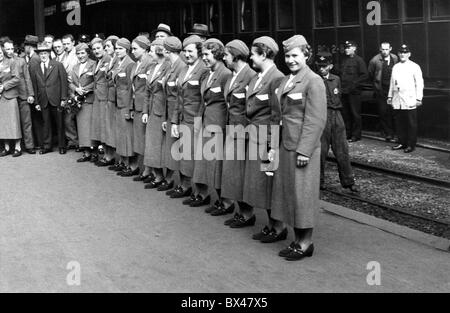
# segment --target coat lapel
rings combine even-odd
[[[51,59],[49,62],[49,69],[48,67],[45,79],[49,78],[48,77],[55,67],[55,65]]]
[[[249,97],[257,93],[265,87],[265,86],[268,82],[272,74],[276,69],[276,67],[274,64],[264,76],[261,81],[255,89],[254,86],[255,85],[258,78],[256,79],[254,84],[253,85],[251,90],[249,86],[249,90],[250,92]]]
[[[189,75],[189,76],[185,78],[183,76],[183,83],[182,83],[183,85],[191,79],[189,78],[191,78],[197,73],[200,68],[201,64],[202,61],[200,60],[199,59],[197,64]],[[188,71],[188,68],[187,69]]]

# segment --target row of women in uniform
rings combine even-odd
[[[135,176],[133,181],[144,181],[146,188],[165,192],[171,198],[184,198],[183,204],[195,207],[212,204],[204,210],[214,216],[234,213],[233,217],[225,221],[225,225],[234,228],[253,226],[256,220],[254,209],[261,209],[267,212],[266,227],[252,236],[254,240],[270,243],[287,239],[287,225],[294,228],[294,241],[278,254],[287,260],[294,261],[313,254],[312,232],[314,225],[314,215],[318,208],[320,168],[320,138],[326,122],[326,93],[323,80],[308,67],[307,61],[311,56],[311,49],[303,36],[297,35],[283,42],[286,63],[292,73],[286,77],[277,68],[274,61],[279,51],[279,46],[272,38],[265,36],[255,39],[250,48],[238,39],[225,44],[214,38],[205,40],[193,34],[182,42],[173,36],[151,42],[145,37],[139,36],[132,41],[110,35],[104,42],[97,38],[90,43],[97,62],[88,59],[88,45],[82,43],[76,47],[79,62],[70,75],[72,93],[87,94],[87,100],[78,114],[79,141],[85,152],[79,162],[90,161],[91,147],[102,144],[106,147],[104,157],[95,163],[99,166],[107,166],[123,177]],[[211,138],[222,133],[225,141],[222,153],[228,156],[233,153],[233,158],[206,158],[201,153]],[[267,147],[260,130],[269,125],[281,125],[280,146]],[[267,161],[279,160],[273,176],[267,175],[261,165]],[[236,135],[229,126],[255,126],[247,136]],[[257,153],[257,158],[249,158],[250,143],[265,145],[262,154]],[[130,58],[129,51],[135,56],[136,63]],[[250,55],[253,70],[247,63]],[[183,151],[181,160],[175,155]],[[196,152],[204,157],[193,158]],[[140,169],[140,159],[144,162]]]

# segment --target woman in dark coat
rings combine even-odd
[[[82,96],[86,98],[76,116],[79,142],[80,149],[83,150],[83,156],[76,162],[86,162],[91,160],[92,145],[91,132],[90,134],[91,127],[94,93],[93,95],[94,83],[95,62],[89,58],[90,49],[86,43],[81,43],[76,46],[76,54],[78,59],[78,63],[73,68],[70,72],[68,77],[69,81],[69,86],[72,96]]]
[[[202,50],[202,59],[209,71],[201,85],[202,105],[199,114],[202,123],[199,135],[200,140],[196,151],[198,158],[195,159],[193,179],[195,186],[196,199],[189,206],[196,207],[208,203],[209,194],[214,193],[212,197],[220,201],[221,194],[221,182],[222,174],[223,146],[226,120],[228,112],[224,94],[224,88],[227,81],[231,75],[231,71],[223,64],[224,50],[224,46],[222,42],[212,37],[204,42]]]
[[[12,153],[9,144],[9,140],[15,140],[15,150],[12,157],[17,157],[21,155],[20,139],[22,138],[19,107],[17,102],[18,92],[18,86],[20,81],[19,76],[19,70],[13,60],[5,57],[5,53],[2,46],[0,50],[0,139],[4,144],[4,148],[0,153],[0,157],[2,157]]]
[[[170,67],[170,62],[165,59],[163,51],[163,39],[156,39],[151,44],[150,51],[150,55],[156,63],[152,64],[148,72],[147,79],[145,100],[143,109],[142,122],[146,123],[144,162],[146,170],[152,169],[154,178],[144,187],[148,189],[158,188],[164,180],[163,165],[163,152],[165,140],[165,134],[162,125],[165,120],[165,99],[163,78]]]
[[[274,184],[272,196],[273,218],[294,227],[295,240],[285,249],[278,254],[290,261],[299,260],[306,256],[312,256],[314,249],[311,237],[314,225],[314,216],[319,206],[320,164],[321,136],[326,123],[327,106],[326,91],[323,79],[312,71],[306,63],[311,54],[311,49],[303,36],[296,35],[283,42],[286,63],[292,74],[284,78],[277,92],[277,97],[281,114],[282,135],[280,144],[278,168],[274,175]],[[271,150],[271,155],[277,155],[276,151]]]

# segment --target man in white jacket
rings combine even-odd
[[[419,65],[410,60],[411,53],[408,46],[404,44],[400,48],[398,53],[400,61],[393,67],[388,98],[388,104],[392,106],[395,111],[396,127],[399,138],[399,144],[391,148],[397,150],[403,149],[405,153],[409,153],[415,150],[417,139],[417,107],[422,105],[424,83],[421,69]]]

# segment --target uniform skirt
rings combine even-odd
[[[222,197],[238,201],[243,201],[243,194],[245,174],[245,168],[246,142],[245,138],[236,138],[236,135],[227,133],[225,141],[225,153],[223,162],[221,187],[222,191]]]
[[[207,135],[207,134],[204,128],[203,131],[198,133],[198,140],[196,147],[196,157],[194,163],[194,168],[192,180],[195,183],[208,185],[210,188],[219,189],[221,188],[222,171],[223,161],[223,140],[217,138],[222,135],[220,133]],[[212,155],[206,155],[206,153],[210,154]]]
[[[133,148],[133,124],[132,120],[126,120],[124,117],[125,113],[129,111],[129,108],[122,109],[116,108],[116,122],[115,120],[116,128],[116,137],[115,141],[117,154],[124,157],[130,157],[134,155]]]
[[[194,157],[196,144],[195,136],[199,134],[194,133],[194,124],[185,124],[181,123],[179,128],[180,132],[179,147],[181,155],[181,158],[179,162],[179,170],[181,174],[187,177],[192,177],[194,170]]]
[[[0,139],[18,139],[22,138],[20,119],[20,114],[18,104],[16,98],[12,99],[7,99],[4,97],[0,97]]]
[[[116,107],[114,101],[107,100],[105,110],[105,125],[104,140],[101,140],[107,145],[111,147],[116,147],[116,142],[115,144],[116,136]]]
[[[149,167],[156,168],[164,168],[163,159],[163,151],[164,147],[165,135],[162,129],[162,123],[164,122],[164,118],[156,115],[152,112],[150,114],[146,128],[145,137],[144,165]]]
[[[165,141],[163,153],[164,167],[173,171],[175,171],[179,170],[179,161],[173,158],[172,153],[178,153],[179,149],[179,143],[178,139],[171,136],[171,122],[167,120],[167,129],[165,135]]]
[[[91,127],[91,123],[93,111],[93,103],[86,103],[82,105],[81,110],[77,113],[76,117],[78,133],[78,139],[80,147],[92,147]]]
[[[294,151],[287,151],[282,143],[280,147],[279,166],[278,170],[274,174],[274,185],[272,195],[272,217],[293,227],[301,229],[314,227],[314,217],[319,206],[320,168],[320,146],[314,151],[307,166],[303,168],[296,167],[297,153]]]
[[[91,139],[95,141],[102,141],[102,121],[104,118],[105,111],[106,101],[98,101],[98,100],[94,98],[94,101],[92,106],[92,110],[91,129],[90,128]]]
[[[144,155],[145,147],[145,138],[146,126],[147,125],[142,122],[142,112],[135,112],[133,123],[133,151],[136,153],[140,155]]]

